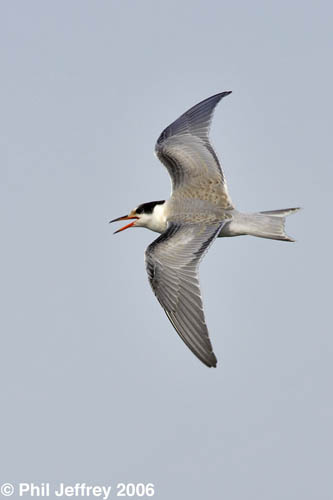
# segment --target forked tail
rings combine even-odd
[[[220,237],[227,236],[250,235],[265,238],[286,241],[296,241],[285,233],[285,218],[301,209],[299,208],[289,208],[287,209],[283,209],[270,211],[266,211],[249,214],[237,212],[235,211],[229,224],[225,225],[222,229],[219,235]]]
[[[285,232],[285,218],[290,215],[296,212],[301,209],[298,207],[296,208],[292,208],[269,211],[265,211],[254,214],[252,218],[250,223],[252,227],[248,228],[252,231],[247,233],[259,237],[278,240],[294,242],[295,240],[287,235]]]

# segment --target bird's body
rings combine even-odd
[[[130,227],[144,227],[161,234],[146,250],[146,265],[150,283],[154,292],[174,327],[180,336],[196,356],[209,367],[216,366],[217,361],[212,349],[204,316],[198,277],[198,267],[201,259],[217,237],[226,237],[244,235],[250,235],[279,240],[294,241],[284,233],[285,217],[299,209],[296,208],[249,214],[239,212],[234,206],[229,195],[224,175],[216,155],[208,139],[208,134],[214,109],[218,102],[231,92],[223,92],[207,99],[190,109],[163,131],[156,144],[156,153],[169,172],[172,182],[172,193],[170,199],[141,204],[128,215],[111,221],[133,219],[135,220],[117,232]]]
[[[285,217],[299,210],[299,208],[289,208],[289,209],[252,213],[242,213],[235,209],[223,210],[222,214],[227,217],[227,221],[222,228],[217,237],[229,237],[245,235],[251,235],[264,238],[281,240],[286,241],[295,241],[284,233],[284,229]],[[156,202],[150,202],[150,204],[156,203],[152,209],[151,213],[144,213],[138,220],[133,227],[143,227],[160,234],[166,231],[168,222],[168,201],[163,200]],[[191,212],[189,210],[188,219]]]

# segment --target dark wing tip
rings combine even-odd
[[[214,353],[212,352],[211,358],[209,362],[205,363],[209,368],[216,368],[217,366],[217,359]]]
[[[198,359],[207,367],[210,368],[216,368],[217,366],[217,359],[214,353],[212,352],[209,358],[206,356],[204,357],[197,352],[195,352],[190,346],[190,349],[196,357]]]
[[[216,104],[222,99],[232,93],[232,91],[222,91],[224,92],[220,92],[209,97],[200,102],[188,111],[190,111],[197,106],[199,106],[211,101],[216,101]]]
[[[201,101],[193,106],[189,109],[162,131],[156,142],[155,151],[158,153],[160,145],[169,137],[188,130],[195,135],[199,136],[203,135],[203,138],[207,138],[211,119],[216,105],[225,97],[232,93],[232,91],[225,91],[213,95]],[[199,125],[205,126],[203,124],[207,124],[201,132],[197,129]]]
[[[203,355],[203,354],[186,341],[179,331],[175,328],[176,330],[179,334],[182,339],[192,352],[198,360],[202,362],[206,367],[211,368],[216,368],[217,366],[217,359],[213,351],[212,353],[212,350],[209,354],[207,353]]]
[[[211,96],[214,97],[221,96],[222,98],[232,93],[232,91],[224,91],[219,93],[218,92],[215,96]]]

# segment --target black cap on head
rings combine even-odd
[[[162,204],[166,201],[165,200],[161,200],[159,201],[155,201],[144,203],[138,206],[136,210],[136,213],[139,214],[145,213],[146,214],[152,214],[155,206],[161,204]]]

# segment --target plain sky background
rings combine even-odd
[[[1,261],[1,482],[42,481],[115,485],[122,481],[155,483],[157,499],[300,500],[331,500],[333,495],[332,472],[332,274],[332,4],[327,1],[177,1],[173,0],[25,1],[10,0],[0,2],[1,91],[0,95]],[[157,235],[141,228],[115,235],[108,221],[144,202],[169,197],[170,185],[166,170],[153,155],[154,144],[161,130],[196,102],[225,89],[234,92],[217,106],[211,137],[224,168],[233,200],[239,210],[252,211],[302,206],[304,210],[288,219],[287,232],[298,240],[293,244],[246,237],[217,240],[201,265],[201,282],[208,325],[219,368],[210,370],[200,363],[179,339],[150,290],[143,261],[144,250]]]

